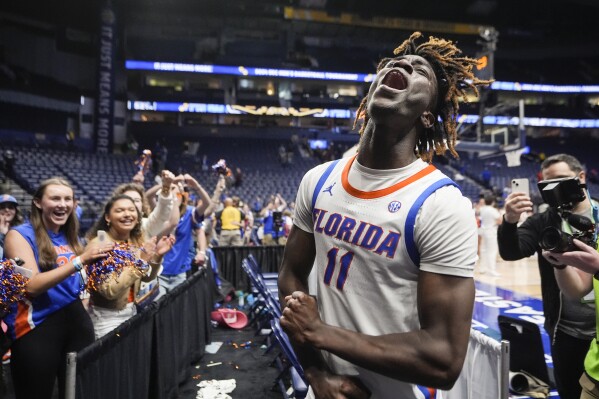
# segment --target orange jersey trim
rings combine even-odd
[[[31,308],[22,302],[17,303],[17,312],[15,320],[14,327],[15,336],[17,339],[24,335],[32,330],[28,319]]]
[[[411,176],[389,187],[372,191],[364,191],[357,189],[350,184],[348,179],[349,171],[357,155],[349,160],[343,170],[341,178],[343,188],[344,188],[347,193],[355,197],[363,199],[374,199],[383,197],[392,193],[408,185],[437,170],[432,164],[429,165],[425,168]]]
[[[134,288],[135,287],[131,286],[129,291],[128,298],[128,303],[131,303],[135,301],[135,295]]]

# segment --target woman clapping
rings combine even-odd
[[[124,246],[129,249],[134,257],[148,265],[143,269],[132,263],[127,263],[121,270],[112,272],[113,274],[97,284],[90,285],[90,303],[89,312],[94,325],[95,337],[99,338],[106,334],[137,313],[134,300],[141,282],[150,281],[156,277],[164,254],[170,250],[175,241],[173,236],[165,236],[158,240],[154,237],[144,242],[141,227],[141,215],[132,198],[126,195],[113,196],[107,203],[103,214],[87,236],[91,246],[97,245],[101,242],[109,242]],[[103,230],[106,235],[98,233]]]

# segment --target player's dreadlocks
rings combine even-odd
[[[398,47],[393,52],[395,56],[410,55],[417,55],[422,57],[430,63],[436,75],[438,86],[438,95],[436,108],[433,112],[435,117],[440,116],[443,123],[443,128],[436,120],[432,129],[426,129],[422,135],[418,138],[416,152],[425,162],[431,162],[434,153],[441,156],[447,149],[456,159],[458,155],[454,148],[457,136],[456,119],[459,107],[458,100],[459,96],[465,98],[466,90],[470,87],[478,97],[478,86],[491,84],[491,80],[481,80],[475,77],[472,70],[478,61],[472,58],[460,56],[461,52],[451,41],[431,36],[427,42],[417,45],[415,41],[423,35],[419,32],[415,32]],[[364,132],[370,117],[366,108],[367,97],[362,100],[358,109],[354,127],[355,128],[359,119],[363,117],[364,122],[360,130],[360,135]],[[391,59],[386,57],[380,61],[377,68],[378,73]]]

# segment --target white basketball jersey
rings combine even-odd
[[[321,318],[328,324],[374,336],[411,331],[420,329],[417,311],[417,284],[420,262],[420,251],[414,238],[415,226],[422,205],[434,192],[451,190],[455,197],[457,188],[441,188],[456,185],[435,167],[419,160],[405,168],[399,169],[400,180],[388,186],[380,187],[381,182],[389,182],[389,175],[377,176],[357,163],[352,167],[355,157],[317,166],[305,176],[299,191],[295,225],[314,234],[316,248],[317,294]],[[323,357],[335,373],[347,375],[358,375],[373,393],[372,399],[424,398],[418,387],[363,369],[323,350]],[[471,216],[473,256],[465,270],[472,270],[476,257],[476,229],[474,216]],[[465,276],[472,276],[464,272],[463,264],[456,268],[443,268],[441,273]],[[371,191],[359,189],[355,186],[366,187]],[[463,205],[446,203],[447,207]],[[468,215],[472,215],[471,209],[466,209]],[[461,223],[449,220],[445,223]]]

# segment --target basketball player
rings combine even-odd
[[[455,156],[457,100],[469,88],[477,92],[476,86],[490,83],[476,79],[471,72],[476,60],[460,56],[460,50],[450,41],[431,37],[427,42],[417,44],[421,34],[417,31],[394,51],[395,57],[382,60],[366,97],[357,112],[364,120],[358,155],[315,167],[304,176],[297,195],[295,220],[286,246],[279,278],[279,290],[283,311],[281,323],[294,345],[311,388],[308,397],[329,398],[420,399],[425,397],[419,385],[447,389],[453,385],[461,370],[467,350],[474,298],[473,272],[477,250],[477,228],[470,203],[449,178],[428,163],[434,155],[449,151]],[[317,270],[317,299],[308,295],[307,279],[314,263]]]

